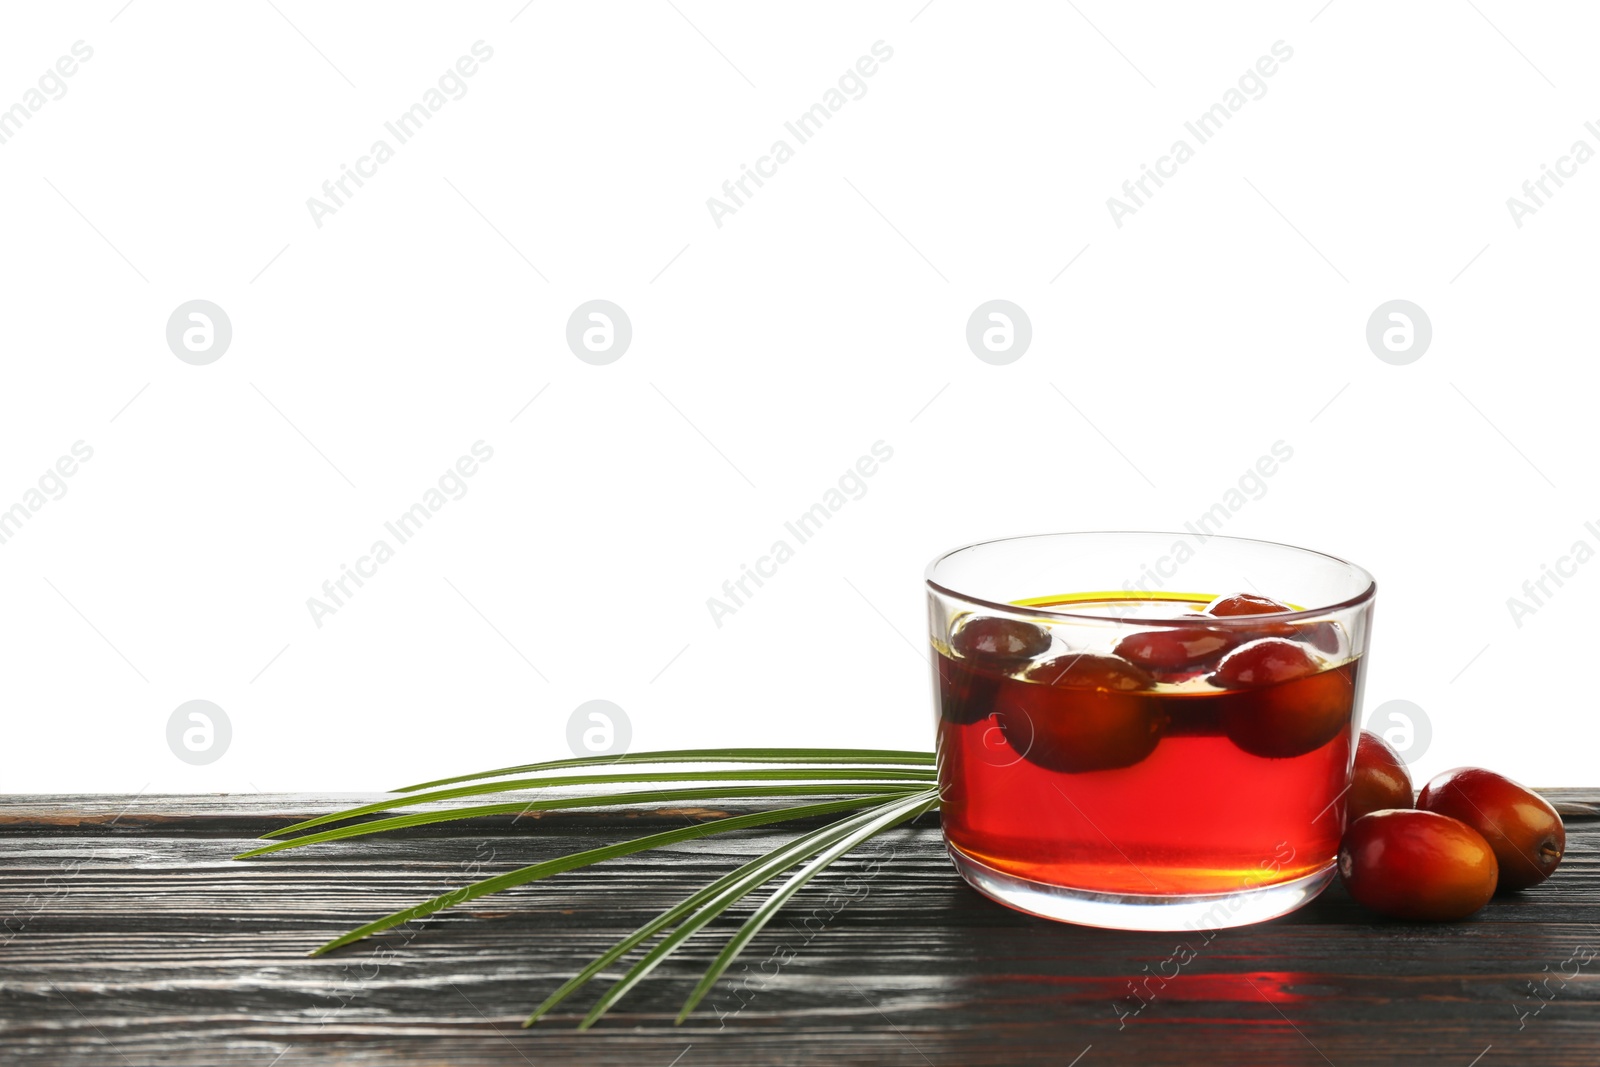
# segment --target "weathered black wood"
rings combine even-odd
[[[759,830],[626,858],[498,894],[314,961],[302,954],[328,937],[475,877],[720,813],[709,808],[477,821],[316,847],[241,863],[229,859],[264,831],[368,796],[40,797],[0,799],[0,1060],[8,1065],[465,1064],[1015,1064],[1211,1063],[1368,1065],[1410,1061],[1497,1066],[1600,1063],[1600,790],[1549,790],[1568,816],[1569,854],[1553,880],[1455,925],[1426,926],[1378,921],[1356,908],[1337,886],[1299,913],[1262,926],[1202,935],[1134,934],[1050,924],[990,904],[962,884],[944,857],[935,816],[878,841],[816,880],[757,940],[692,1021],[675,1029],[670,1020],[723,938],[703,935],[649,978],[591,1033],[571,1029],[603,983],[530,1032],[517,1027],[528,1008],[617,938],[781,835]],[[1195,957],[1178,968],[1173,950],[1186,941]],[[863,886],[843,908],[833,891]]]

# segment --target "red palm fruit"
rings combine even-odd
[[[1216,598],[1204,609],[1207,614],[1218,617],[1247,616],[1288,612],[1292,610],[1288,605],[1266,597],[1248,593],[1235,593],[1225,596]]]
[[[1351,786],[1347,795],[1347,825],[1372,812],[1389,809],[1407,809],[1413,806],[1413,787],[1406,766],[1395,751],[1378,735],[1363,730],[1358,741]]]
[[[1340,626],[1331,621],[1298,624],[1265,622],[1251,629],[1256,635],[1289,637],[1307,642],[1325,653],[1334,654],[1340,651],[1342,644]],[[1269,598],[1254,594],[1238,593],[1218,598],[1208,605],[1204,612],[1214,617],[1240,617],[1266,615],[1289,612],[1293,610],[1290,606]]]
[[[1210,662],[1237,645],[1242,638],[1221,630],[1197,626],[1184,626],[1135,633],[1123,638],[1115,647],[1116,654],[1140,667],[1160,671],[1174,671],[1198,667]]]
[[[1240,646],[1232,651],[1224,658],[1210,677],[1211,683],[1221,688],[1259,688],[1274,685],[1315,673],[1322,665],[1301,644],[1276,638],[1262,638]]]
[[[1565,830],[1560,816],[1544,798],[1502,775],[1479,768],[1458,768],[1444,772],[1430,780],[1420,794],[1417,807],[1463,821],[1479,832],[1491,846],[1500,864],[1500,889],[1510,891],[1531,887],[1547,879],[1561,861],[1565,846]]]
[[[1050,647],[1051,639],[1049,632],[1040,626],[1019,620],[990,616],[975,616],[967,619],[954,634],[951,644],[955,651],[963,657],[998,664],[1015,664],[1040,655]]]
[[[1221,706],[1218,720],[1224,732],[1241,750],[1259,757],[1277,759],[1294,758],[1320,749],[1350,728],[1354,701],[1354,686],[1350,666],[1346,665],[1255,689],[1248,689],[1216,697]]]
[[[1393,918],[1429,921],[1449,921],[1463,919],[1480,909],[1494,895],[1499,869],[1495,854],[1481,834],[1464,822],[1428,811],[1390,810],[1368,814],[1351,825],[1344,835],[1337,861],[1341,878],[1353,898],[1367,908]]]
[[[1026,680],[1005,679],[995,700],[995,716],[1005,737],[1017,753],[1036,765],[1050,770],[1075,773],[1128,767],[1142,760],[1156,748],[1166,724],[1159,702],[1141,692],[1153,683],[1150,675],[1135,665],[1112,655],[1068,654],[1034,666],[1023,675]]]

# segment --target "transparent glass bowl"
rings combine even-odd
[[[1342,560],[1298,547],[1215,535],[1115,532],[1040,535],[987,542],[954,550],[927,568],[942,818],[949,854],[967,882],[993,899],[1032,914],[1086,925],[1151,930],[1216,928],[1258,922],[1290,911],[1313,898],[1332,879],[1352,766],[1375,584],[1367,571]],[[1200,612],[1213,598],[1235,593],[1270,598],[1293,609],[1269,614],[1214,616]]]

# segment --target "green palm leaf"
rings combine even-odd
[[[635,763],[783,763],[829,765],[849,764],[920,765],[932,766],[934,757],[931,753],[901,750],[800,748],[726,748],[720,749],[670,750],[557,760],[513,766],[420,783],[392,790],[400,794],[481,779],[556,769]]]
[[[488,894],[617,857],[696,838],[751,827],[856,809],[865,806],[889,803],[897,799],[891,795],[887,800],[855,798],[816,804],[796,806],[720,819],[556,858],[463,886],[374,921],[329,941],[309,954],[317,956],[403,923]]]
[[[588,1029],[620,998],[693,934],[774,875],[792,865],[792,860],[782,847],[765,856],[750,871],[702,904],[697,911],[647,954],[603,995],[580,1024],[579,1029]],[[883,811],[872,811],[835,823],[821,831],[817,839],[825,847],[848,841],[847,851],[866,839],[902,821],[937,799],[935,794],[930,791],[914,794],[909,798],[892,799],[881,804]]]
[[[406,795],[401,801],[386,800],[367,804],[307,820],[263,835],[267,839],[281,837],[318,826],[402,806],[532,788],[549,788],[582,785],[633,783],[732,781],[891,781],[928,782],[932,772],[921,769],[893,768],[865,772],[851,769],[820,768],[816,769],[735,770],[711,773],[697,771],[578,775],[517,779],[505,782],[471,785]]]
[[[274,842],[239,854],[233,858],[243,860],[274,852],[320,843],[385,832],[415,826],[480,817],[574,808],[615,807],[632,804],[667,803],[683,800],[898,794],[919,790],[921,783],[852,783],[848,785],[819,784],[763,786],[717,786],[651,791],[637,791],[591,796],[564,797],[489,805],[480,805],[412,814],[364,822]]]
[[[522,1025],[530,1026],[610,964],[653,935],[694,911],[707,901],[733,886],[749,884],[750,876],[765,872],[761,877],[768,878],[807,858],[826,846],[829,834],[840,825],[836,823],[807,833],[783,846],[743,865],[706,886],[625,937],[589,964],[555,991],[530,1014]]]
[[[836,860],[872,837],[920,815],[937,802],[937,794],[925,794],[910,801],[893,803],[883,813],[869,812],[870,820],[824,850],[758,907],[714,961],[686,1001],[674,1023],[681,1024],[749,942],[797,891]]]
[[[771,917],[817,874],[865,841],[938,805],[933,754],[902,750],[799,748],[725,748],[650,752],[530,763],[426,782],[396,790],[403,797],[363,805],[309,819],[264,835],[265,839],[284,838],[234,857],[243,859],[292,848],[421,825],[486,816],[570,808],[618,807],[689,800],[829,796],[837,799],[722,818],[552,859],[465,885],[359,927],[318,947],[310,955],[320,955],[400,924],[476,898],[617,857],[714,834],[823,815],[856,812],[824,827],[811,830],[722,876],[628,935],[568,980],[532,1012],[523,1025],[530,1025],[621,957],[664,929],[672,931],[605,992],[579,1025],[585,1030],[694,934],[777,875],[806,864],[761,903],[720,952],[685,1003],[677,1022],[688,1016]],[[549,796],[389,816],[308,833],[316,827],[404,807],[486,794],[603,785],[668,786],[664,788]],[[688,772],[649,770],[648,766],[674,763],[782,765],[760,769],[707,767]],[[638,763],[643,768],[619,773],[553,774],[545,772]],[[512,775],[538,775],[503,781],[482,781]]]

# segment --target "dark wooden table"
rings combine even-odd
[[[1383,1064],[1520,1065],[1600,1063],[1600,790],[1548,790],[1568,817],[1569,853],[1554,880],[1454,925],[1426,926],[1380,921],[1356,908],[1338,885],[1300,912],[1269,924],[1202,935],[1121,933],[1042,922],[989,903],[961,883],[943,854],[935,816],[878,841],[818,879],[761,935],[688,1024],[674,1028],[672,1016],[723,939],[701,937],[655,972],[590,1033],[572,1027],[605,984],[597,982],[532,1031],[518,1028],[529,1008],[620,936],[777,838],[761,829],[636,855],[480,900],[317,960],[303,954],[326,938],[478,876],[719,813],[698,808],[631,815],[563,813],[333,843],[244,863],[228,858],[268,828],[371,798],[344,796],[33,797],[0,799],[0,1064],[45,1065],[556,1064],[988,1064]],[[851,900],[841,908],[823,903],[848,883]],[[1195,953],[1179,966],[1173,958],[1181,941]]]

